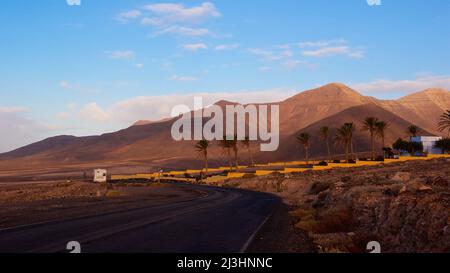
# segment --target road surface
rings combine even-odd
[[[236,253],[245,250],[255,234],[268,218],[272,211],[280,203],[279,199],[269,194],[230,189],[189,185],[179,185],[192,189],[200,189],[208,195],[188,201],[111,213],[69,220],[43,223],[0,230],[0,252],[25,253],[23,252],[40,253],[69,252],[66,248],[68,242],[73,241],[79,242],[83,253],[228,253]]]

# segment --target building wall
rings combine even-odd
[[[437,141],[442,139],[442,137],[432,136],[418,136],[420,137],[415,137],[411,138],[411,141],[416,142],[420,142],[422,143],[424,148],[424,152],[428,152],[430,154],[442,154],[442,151],[443,150],[434,148],[434,146]]]

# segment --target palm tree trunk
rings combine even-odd
[[[328,157],[329,162],[331,162],[331,156],[329,144],[329,142],[327,139],[326,143],[327,147]]]
[[[236,150],[235,149],[234,154],[235,158],[236,170],[240,169],[239,168],[238,155],[238,151]]]
[[[374,132],[372,131],[370,132],[371,136],[371,158],[373,162],[375,159],[375,152],[374,137]]]
[[[227,152],[228,156],[229,162],[230,171],[233,171],[233,167],[232,162],[231,152],[229,148]]]
[[[309,148],[305,147],[305,154],[306,164],[309,165],[309,158],[308,149]]]
[[[253,168],[254,164],[255,166],[253,156],[251,150],[249,146],[248,149],[251,165]]]
[[[347,142],[345,145],[345,152],[346,162],[349,163],[349,154],[348,156],[349,152],[349,144],[351,143]]]
[[[208,157],[206,153],[205,155],[205,167],[206,175],[208,175]]]

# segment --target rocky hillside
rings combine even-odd
[[[304,173],[287,176],[281,175],[264,178],[256,178],[239,181],[235,180],[227,182],[228,186],[270,192],[280,195],[292,208],[293,223],[295,227],[308,233],[315,243],[318,251],[325,252],[365,252],[367,243],[374,240],[380,242],[383,252],[450,252],[450,159],[436,159],[429,161],[416,161],[397,163],[391,165]]]

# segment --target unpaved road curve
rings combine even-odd
[[[69,241],[80,241],[82,252],[89,253],[103,252],[126,253],[207,253],[240,252],[268,217],[275,207],[280,204],[280,200],[269,194],[230,189],[190,185],[180,185],[189,189],[198,189],[209,192],[207,196],[188,201],[117,212],[58,222],[51,222],[0,230],[0,252],[30,252],[34,253],[61,252],[68,252],[65,247]]]

